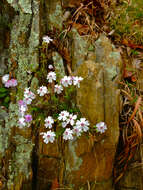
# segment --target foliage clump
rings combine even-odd
[[[114,38],[118,41],[122,40],[124,44],[127,43],[131,43],[142,44],[143,42],[143,37],[142,39],[143,33],[143,1],[137,0],[134,0],[130,1],[122,1],[117,5],[115,10],[114,10],[110,19],[110,24],[111,28],[114,32]]]

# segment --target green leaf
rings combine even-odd
[[[3,103],[2,105],[6,107],[7,109],[9,107],[9,103]]]
[[[65,130],[64,128],[59,129],[61,130],[56,131],[56,136],[57,138],[63,134]]]
[[[4,87],[0,88],[0,93],[8,92],[9,91],[5,88]]]
[[[8,96],[4,99],[4,103],[8,103],[10,101],[10,97]]]
[[[1,93],[0,96],[0,98],[4,98],[3,97],[7,96],[7,93]]]
[[[89,46],[88,51],[94,51],[95,49],[96,48],[92,45],[90,45],[90,48]]]
[[[31,111],[35,111],[36,112],[40,110],[40,109],[36,107],[32,107],[31,110]]]

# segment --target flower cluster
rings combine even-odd
[[[32,91],[31,92],[29,88],[26,88],[24,91],[24,98],[23,100],[19,100],[18,102],[19,108],[19,117],[18,124],[19,122],[19,127],[22,128],[26,126],[30,126],[29,125],[32,120],[32,115],[28,114],[25,113],[28,111],[28,105],[31,104],[33,99],[35,99],[35,95]]]
[[[7,88],[12,87],[16,87],[17,85],[17,80],[15,79],[10,79],[12,80],[8,80],[5,84],[6,89]]]
[[[12,87],[16,87],[17,85],[17,80],[15,79],[9,79],[9,74],[5,74],[2,78],[2,82],[5,86],[7,88]]]
[[[63,138],[65,140],[73,140],[74,136],[78,136],[77,137],[81,136],[82,132],[87,132],[89,129],[89,122],[84,118],[79,118],[81,119],[77,120],[77,115],[70,114],[68,111],[64,110],[59,115],[57,121],[61,122],[61,125],[63,129],[64,127]],[[54,131],[53,133],[50,129],[50,131],[43,133],[40,134],[43,135],[44,142],[47,143],[52,141],[50,140],[51,138],[53,143],[54,142],[56,135]],[[48,116],[45,120],[45,127],[51,129],[52,129],[52,125],[54,124],[54,119],[50,116]],[[48,136],[46,135],[48,132]],[[52,135],[55,134],[54,136]]]
[[[9,79],[9,74],[7,74],[2,77],[2,82],[5,86],[7,88],[12,87],[16,87],[17,85],[17,80],[15,79]]]
[[[46,144],[54,142],[56,137],[58,137],[59,134],[62,135],[63,140],[67,141],[68,140],[72,140],[77,137],[80,137],[83,133],[88,131],[90,123],[89,122],[86,118],[79,118],[77,114],[70,113],[66,110],[64,110],[60,112],[56,118],[54,118],[51,116],[46,117],[44,121],[44,125],[46,129],[48,128],[49,130],[41,133],[43,140]],[[50,92],[55,93],[58,95],[62,93],[67,87],[74,86],[80,87],[80,84],[83,79],[82,77],[78,76],[64,76],[61,80],[57,82],[57,77],[55,72],[54,71],[54,66],[50,64],[48,67],[49,72],[46,79],[48,80],[49,86],[40,86],[37,90],[37,94],[41,97],[42,97],[47,94],[50,94]],[[30,122],[33,120],[32,115],[28,113],[28,107],[36,97],[36,95],[29,89],[31,88],[26,88],[25,87],[23,100],[19,100],[18,103],[19,108],[18,119],[18,123],[20,128],[22,128],[26,126],[30,127]],[[17,86],[17,80],[15,79],[9,79],[9,74],[7,74],[2,77],[2,83],[8,88]],[[107,129],[107,125],[103,122],[99,122],[101,123],[97,123],[95,127],[97,132],[101,133],[101,134],[105,132]],[[43,42],[48,44],[53,41],[50,37],[46,36],[43,37]],[[62,102],[64,97],[60,96],[62,100]],[[49,89],[52,88],[52,90]],[[58,126],[57,128],[55,127]]]
[[[54,92],[58,94],[59,94],[63,91],[63,87],[68,87],[72,85],[79,87],[80,87],[80,83],[83,79],[82,77],[74,76],[64,76],[60,81],[60,85],[56,84],[54,88]],[[47,76],[47,79],[49,83],[51,83],[55,81],[56,81],[56,73],[52,71],[50,71]],[[49,65],[52,70],[53,66],[51,65]],[[38,92],[39,94],[41,93],[39,92]]]
[[[32,100],[36,98],[35,94],[31,91],[30,92],[30,88],[25,88],[24,93],[24,102],[29,105],[31,104]]]
[[[67,141],[68,140],[73,140],[75,136],[76,137],[80,137],[83,132],[87,132],[89,129],[89,121],[84,118],[80,118],[75,114],[69,113],[68,111],[64,110],[59,113],[57,118],[55,119],[51,116],[46,117],[44,121],[44,125],[46,129],[50,129],[46,132],[42,132],[41,134],[43,138],[45,143],[52,143],[54,142],[57,135],[55,127],[53,127],[54,123],[56,122],[55,126],[58,126],[57,125],[61,128],[61,132],[63,140]],[[83,79],[82,77],[76,76],[64,76],[59,82],[58,84],[57,79],[56,73],[53,71],[54,69],[53,65],[49,65],[47,69],[52,70],[47,74],[47,78],[48,82],[52,84],[51,86],[48,86],[53,88],[54,93],[59,94],[61,94],[65,89],[66,88],[71,86],[71,85],[75,86],[80,87],[80,83]],[[32,115],[28,113],[28,107],[36,97],[36,95],[29,89],[31,88],[25,88],[24,92],[24,96],[23,100],[19,100],[18,103],[19,108],[18,121],[19,127],[22,128],[26,126],[30,127],[30,122],[33,120]],[[17,85],[17,80],[15,79],[9,79],[9,74],[7,74],[2,77],[2,81],[6,88],[18,86]],[[48,88],[49,87],[41,85],[37,90],[37,94],[41,97],[42,97],[47,94],[50,94],[50,90],[48,90]],[[97,132],[104,133],[107,128],[106,124],[103,122],[99,122],[101,123],[97,123],[95,127]],[[49,43],[53,40],[50,37],[46,36],[42,38],[44,43]]]
[[[79,87],[80,87],[80,82],[84,79],[82,77],[74,76],[65,76],[61,79],[60,83],[65,87],[69,87],[67,86],[73,85]]]

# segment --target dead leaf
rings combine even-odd
[[[59,188],[59,184],[57,178],[55,178],[52,183],[52,185],[51,190],[57,190]]]

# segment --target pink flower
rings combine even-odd
[[[11,87],[11,81],[9,79],[5,84],[6,89],[7,88]]]
[[[32,116],[28,114],[29,115],[25,115],[25,121],[27,122],[31,122],[32,120]]]
[[[23,106],[21,105],[26,106],[26,104],[23,100],[19,100],[18,103],[19,106]]]
[[[13,87],[17,86],[17,80],[15,79],[10,79],[12,80],[8,80],[5,84],[5,87],[10,88],[8,87]]]
[[[11,86],[13,87],[17,86],[17,80],[15,79],[11,79]]]

